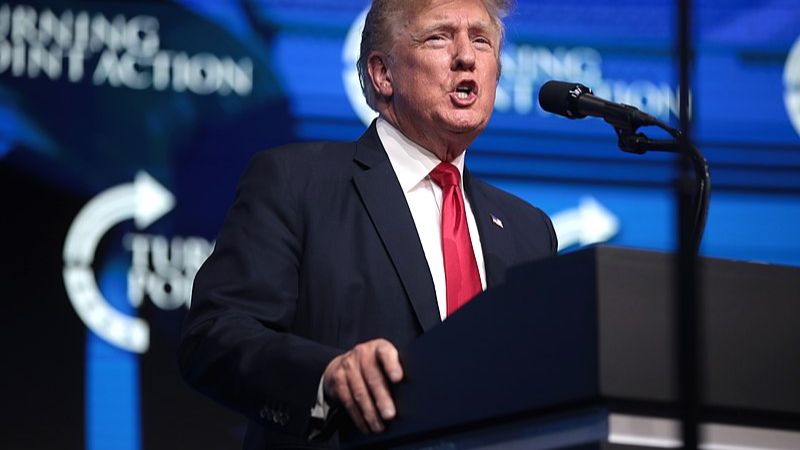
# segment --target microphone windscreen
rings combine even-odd
[[[553,80],[549,80],[540,89],[538,98],[541,108],[545,111],[570,118],[579,118],[586,117],[573,110],[573,103],[576,97],[575,93],[575,89],[584,88],[586,93],[590,93],[591,91],[579,84]]]

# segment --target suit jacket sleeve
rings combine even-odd
[[[266,427],[301,436],[308,435],[310,411],[315,402],[318,385],[325,367],[341,350],[323,345],[292,333],[292,325],[297,306],[299,291],[298,271],[303,252],[303,207],[296,201],[298,182],[281,160],[270,151],[260,154],[251,161],[238,186],[236,199],[223,225],[214,251],[198,273],[193,287],[192,304],[184,325],[179,354],[181,372],[189,384],[218,401],[240,412]]]

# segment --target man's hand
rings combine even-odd
[[[384,339],[375,339],[357,345],[346,353],[336,357],[327,366],[323,375],[323,387],[326,397],[344,406],[358,429],[363,433],[384,431],[384,421],[394,418],[397,413],[389,389],[389,382],[397,383],[403,379],[403,372],[397,351],[393,344]]]

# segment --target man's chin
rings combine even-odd
[[[472,134],[476,135],[480,133],[485,129],[486,125],[486,121],[457,121],[453,122],[449,122],[445,123],[445,127],[450,133],[465,135]]]
[[[481,111],[477,111],[478,108],[471,108],[467,109],[458,109],[449,111],[441,117],[441,121],[447,129],[453,132],[464,133],[480,133],[487,125],[489,117]]]

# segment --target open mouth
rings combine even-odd
[[[472,81],[463,81],[457,85],[455,89],[455,94],[456,98],[463,100],[467,100],[473,95],[477,95],[477,88],[476,84]]]

